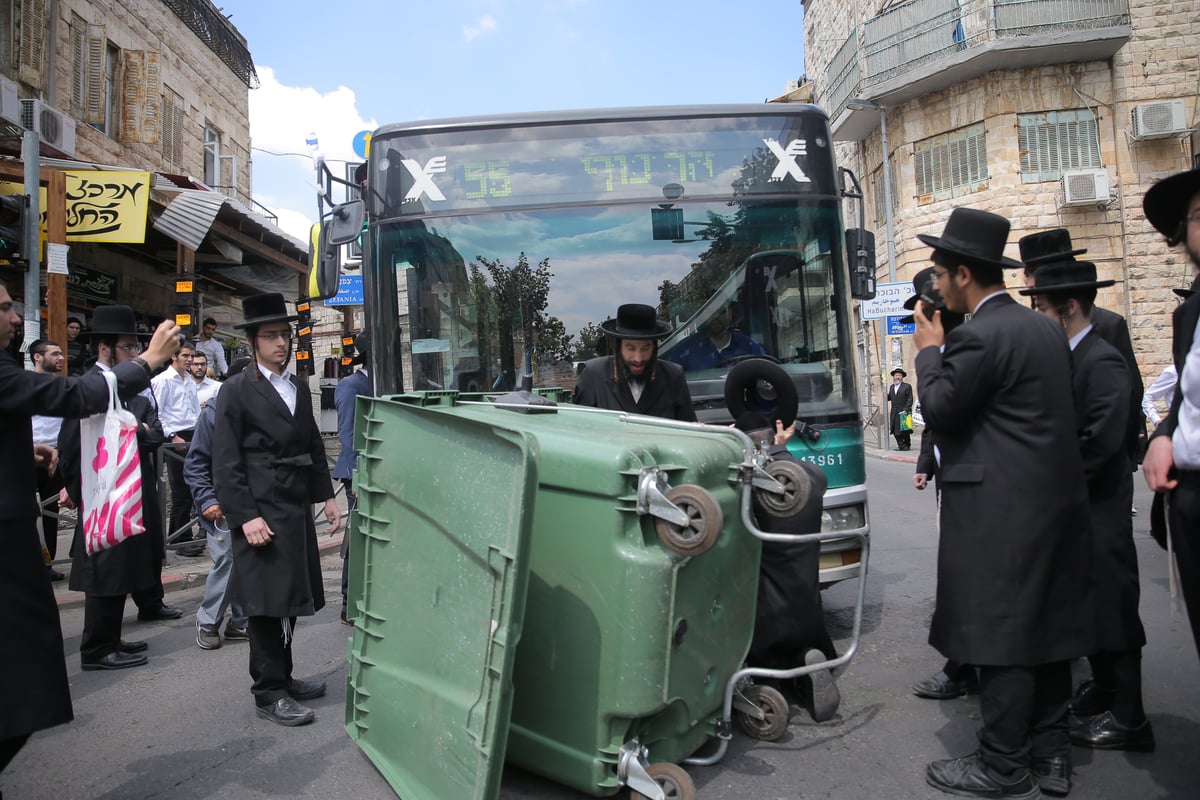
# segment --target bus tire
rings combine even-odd
[[[761,358],[752,358],[739,363],[731,369],[726,378],[724,391],[726,407],[734,421],[747,412],[759,414],[773,424],[778,419],[786,429],[795,421],[798,407],[798,396],[796,388],[787,372],[778,365]]]

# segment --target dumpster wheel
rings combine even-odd
[[[780,495],[761,489],[754,493],[754,499],[767,513],[777,517],[791,517],[805,508],[812,492],[811,480],[801,467],[792,461],[775,460],[763,466],[764,471],[784,487],[784,494]]]
[[[782,693],[772,686],[759,684],[747,687],[741,691],[742,698],[757,708],[762,717],[741,711],[735,711],[735,721],[739,728],[750,737],[764,741],[774,741],[780,738],[787,730],[789,719],[789,705]]]
[[[695,785],[689,774],[681,767],[673,763],[665,762],[660,762],[646,766],[646,771],[662,789],[664,800],[695,800],[696,794]],[[631,800],[651,800],[635,790],[631,790]]]
[[[655,520],[656,531],[663,545],[672,552],[687,556],[694,556],[706,552],[714,546],[718,539],[723,525],[723,516],[720,508],[710,493],[700,486],[685,484],[668,489],[664,497],[687,515],[689,522],[685,528],[660,518]]]

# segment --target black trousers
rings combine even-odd
[[[249,670],[252,681],[252,692],[257,706],[268,706],[287,696],[293,668],[291,640],[290,633],[285,642],[283,622],[287,621],[290,632],[294,633],[296,618],[285,619],[272,617],[252,616],[248,618],[249,645],[250,653]]]
[[[980,682],[980,703],[983,727],[979,735],[980,749],[984,763],[991,769],[1007,777],[1012,777],[1031,766],[1031,759],[1070,755],[1068,711],[1072,693],[1070,662],[1063,661],[1029,667],[1007,666],[978,666]]]
[[[101,596],[86,594],[84,606],[84,621],[80,645],[80,655],[83,662],[95,661],[117,651],[120,642],[125,601],[125,595],[113,596]]]
[[[1182,590],[1196,647],[1200,652],[1200,471],[1179,471],[1176,476],[1180,484],[1167,496],[1167,516]]]
[[[352,517],[348,515],[345,529],[343,533],[343,544],[341,548],[342,562],[341,585],[342,606],[346,609],[348,601],[348,561],[350,534],[349,525]],[[352,490],[352,479],[342,479],[347,498],[348,510],[352,515],[357,505],[357,497]]]
[[[37,490],[40,500],[44,502],[52,497],[57,497],[64,484],[61,473],[57,471],[52,475],[39,468],[36,472],[37,480]],[[42,513],[44,543],[52,561],[56,557],[58,540],[58,519],[50,514]]]
[[[0,739],[0,772],[2,772],[26,743],[29,738],[29,733],[21,736]]]
[[[898,448],[902,450],[907,450],[911,448],[911,432],[894,431],[893,434],[897,442]]]
[[[166,459],[167,473],[171,496],[171,509],[169,525],[166,535],[169,539],[171,534],[186,524],[193,517],[193,503],[191,493],[183,475],[183,459],[168,455]],[[189,429],[175,432],[174,436],[179,437],[190,443],[193,436],[193,430]],[[190,529],[187,534],[175,541],[187,541],[193,539],[193,533]]]
[[[942,671],[950,680],[957,681],[970,680],[976,677],[974,667],[951,660],[947,660]]]

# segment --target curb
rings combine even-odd
[[[211,568],[211,560],[205,555],[195,559],[195,563],[176,564],[165,567],[162,576],[163,589],[165,594],[192,588],[204,583]],[[73,591],[65,587],[55,591],[55,599],[59,610],[80,608],[84,605],[85,593]],[[322,557],[331,552],[340,550],[342,539],[345,532],[341,535],[331,538],[325,535],[318,535],[318,552]]]
[[[880,460],[916,464],[917,460],[915,456],[902,455],[868,448],[864,450],[867,455]]]

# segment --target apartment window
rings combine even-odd
[[[1102,167],[1099,149],[1097,122],[1089,109],[1079,109],[1019,115],[1019,140],[1022,180],[1026,183],[1059,180],[1064,171]]]
[[[203,181],[210,187],[220,186],[220,134],[215,129],[206,125],[203,132]]]
[[[986,188],[989,177],[987,161],[986,138],[983,123],[973,125],[923,140],[915,145],[914,155],[918,204],[924,204],[960,196]]]
[[[103,67],[103,118],[98,128],[114,137],[119,128],[119,107],[120,93],[117,89],[118,85],[118,76],[117,72],[121,57],[120,50],[110,43],[106,43]]]
[[[162,116],[160,138],[164,162],[177,169],[181,168],[182,162],[182,136],[184,121],[184,111],[182,98],[170,89],[166,89],[162,96]]]

